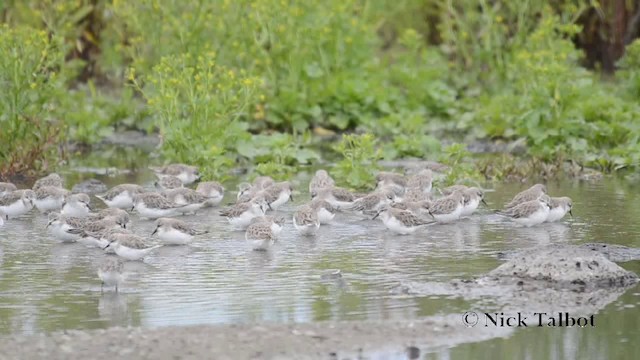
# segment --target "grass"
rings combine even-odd
[[[334,171],[350,179],[348,186],[361,189],[370,179],[377,160],[410,157],[439,159],[459,169],[447,175],[447,183],[466,177],[504,178],[519,170],[514,164],[521,160],[504,156],[492,166],[481,161],[475,168],[463,145],[442,146],[443,139],[464,143],[475,139],[524,142],[527,158],[534,163],[559,164],[566,160],[607,171],[637,168],[640,158],[637,96],[640,92],[640,46],[633,42],[619,63],[619,76],[611,80],[583,67],[585,53],[574,44],[595,30],[584,19],[591,13],[608,15],[597,1],[443,1],[331,0],[316,2],[297,0],[184,1],[28,0],[0,4],[4,27],[0,39],[0,78],[7,91],[0,95],[3,131],[0,135],[0,176],[55,167],[60,147],[69,142],[95,144],[116,130],[136,128],[161,135],[163,160],[199,164],[206,178],[225,178],[233,167],[254,166],[256,172],[283,178],[303,166],[338,157]]]

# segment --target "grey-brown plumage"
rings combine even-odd
[[[94,221],[100,220],[106,218],[111,218],[115,220],[119,224],[124,227],[130,222],[130,217],[128,213],[124,210],[117,208],[105,208],[96,213],[88,215],[89,220]]]
[[[98,197],[110,201],[122,193],[127,192],[132,198],[136,194],[140,194],[146,192],[142,186],[135,184],[122,184],[115,186],[107,191],[104,195]]]
[[[403,187],[407,187],[407,180],[404,175],[392,172],[379,172],[376,176],[376,180],[379,187],[389,186],[394,184]]]
[[[110,242],[118,242],[122,246],[132,249],[141,250],[159,247],[157,244],[145,238],[135,234],[129,233],[114,232],[110,232],[104,237]]]
[[[246,234],[247,239],[256,240],[275,240],[275,236],[272,231],[271,224],[265,221],[259,221],[251,224],[247,227]]]
[[[40,186],[36,191],[35,189],[36,200],[42,200],[50,197],[53,198],[58,198],[62,199],[71,194],[71,191],[55,186]]]
[[[360,211],[366,214],[369,213],[373,214],[377,211],[383,206],[388,204],[395,200],[396,196],[394,191],[388,188],[382,188],[384,189],[377,190],[365,196],[355,200],[350,206],[345,208],[349,210]]]
[[[256,178],[255,178],[252,185],[257,191],[265,189],[275,184],[275,182],[272,177],[266,176],[260,176]]]
[[[55,221],[59,221],[67,224],[72,228],[76,228],[81,229],[85,227],[87,223],[91,222],[88,218],[84,217],[65,216],[57,212],[53,212],[48,214],[48,222],[47,226],[52,225]]]
[[[427,169],[424,169],[419,172],[409,177],[406,184],[406,188],[418,189],[423,191],[427,193],[431,191],[433,175],[431,170]]]
[[[325,200],[328,198],[333,198],[340,202],[354,202],[357,198],[353,193],[346,189],[338,187],[332,187],[330,188],[325,188],[312,192],[311,196],[314,199],[319,198],[317,199]]]
[[[13,183],[5,182],[0,182],[0,196],[2,196],[11,192],[17,190],[17,188]]]
[[[184,233],[194,236],[199,235],[205,234],[209,232],[208,230],[200,230],[189,224],[181,220],[172,218],[159,218],[156,222],[156,226],[157,228],[161,227],[172,228]]]
[[[224,217],[234,218],[239,216],[255,207],[255,208],[259,208],[266,209],[267,203],[264,197],[259,196],[259,197],[254,198],[247,202],[239,203],[227,208],[220,210],[219,214]]]
[[[144,202],[147,207],[155,209],[164,209],[162,210],[179,208],[181,206],[168,199],[162,195],[158,193],[150,192],[138,194],[134,197],[134,203]]]
[[[35,193],[29,189],[28,192],[19,190],[16,190],[11,192],[0,197],[0,206],[8,206],[20,200],[24,199],[28,199],[35,200]]]
[[[196,188],[196,191],[204,195],[210,197],[214,197],[215,193],[222,195],[224,194],[225,189],[219,182],[213,181],[207,181],[205,182],[200,182]]]
[[[182,188],[184,185],[180,179],[172,175],[168,175],[168,176],[161,177],[160,179],[155,182],[155,186],[160,189],[163,190],[168,190],[173,189]]]
[[[236,199],[236,203],[242,203],[250,201],[255,195],[259,190],[257,190],[252,184],[245,182],[241,182],[243,183],[238,184],[238,193]]]
[[[294,224],[296,227],[313,225],[314,226],[319,226],[319,222],[318,218],[317,213],[314,208],[310,205],[303,205],[298,208],[294,214],[293,219],[294,217]]]
[[[34,184],[32,188],[33,190],[37,190],[42,187],[47,186],[57,187],[62,188],[64,184],[63,179],[56,173],[51,173],[45,177],[38,179]]]
[[[463,185],[454,185],[447,187],[440,190],[440,193],[444,196],[448,196],[457,191],[462,192],[466,191],[468,188],[467,186]]]
[[[430,192],[426,192],[419,188],[407,188],[402,198],[403,203],[404,202],[412,202],[425,201],[425,200],[432,201],[433,197]]]
[[[463,194],[459,191],[455,191],[450,195],[436,200],[432,202],[429,208],[430,214],[435,215],[443,215],[450,214],[455,211],[456,208],[463,206],[464,202]]]
[[[316,210],[323,209],[324,209],[331,213],[333,213],[337,212],[337,209],[327,201],[320,199],[313,199],[311,202],[310,206]]]
[[[417,215],[427,214],[433,202],[429,200],[422,200],[420,201],[406,201],[394,203],[391,206],[391,207],[403,210],[407,210]]]
[[[530,188],[515,195],[511,201],[505,205],[506,210],[507,209],[517,206],[522,203],[538,199],[543,195],[545,195],[547,192],[546,186],[542,184],[535,184]]]
[[[194,190],[187,188],[175,188],[177,189],[165,190],[161,194],[171,201],[177,204],[196,204],[205,202],[210,198]]]
[[[326,170],[321,169],[316,171],[315,175],[313,177],[310,181],[309,186],[309,192],[312,193],[318,190],[323,188],[327,188],[335,186],[335,180],[330,176]]]

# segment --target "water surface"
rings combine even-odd
[[[458,313],[484,307],[491,312],[492,302],[472,302],[446,296],[411,296],[395,291],[400,284],[444,281],[475,276],[488,272],[500,264],[496,257],[497,252],[556,243],[572,244],[598,242],[640,247],[640,192],[630,183],[612,178],[596,183],[567,181],[548,183],[551,195],[573,197],[575,218],[531,228],[520,228],[501,220],[485,208],[472,218],[455,224],[434,226],[410,236],[396,236],[386,231],[381,223],[356,216],[341,216],[331,225],[322,227],[315,238],[299,237],[292,226],[291,215],[296,206],[309,198],[304,191],[295,194],[295,203],[286,205],[277,213],[287,217],[287,223],[276,246],[269,252],[255,252],[248,249],[242,232],[234,232],[214,208],[183,219],[211,231],[207,235],[197,238],[191,246],[162,248],[143,262],[127,262],[128,280],[117,294],[111,290],[101,293],[96,271],[105,256],[100,249],[87,248],[79,244],[60,244],[45,232],[46,217],[34,211],[21,219],[9,221],[0,230],[0,334],[49,332],[64,329],[92,329],[119,326],[153,327],[175,325],[266,322],[303,322],[366,319],[413,319],[425,316]],[[596,328],[564,329],[535,328],[517,331],[510,338],[465,345],[428,354],[428,358],[474,358],[480,353],[509,357],[562,358],[620,358],[639,352],[637,320],[640,316],[640,287],[634,287],[598,313]],[[486,194],[490,206],[498,207],[527,184],[502,184]],[[97,177],[111,185],[121,182],[139,182],[151,187],[153,179],[151,173],[103,175]],[[150,235],[154,223],[134,216],[132,227],[139,235]],[[72,184],[91,174],[65,174]],[[639,263],[620,264],[631,271],[640,272]],[[326,278],[333,268],[341,270],[342,278]],[[297,189],[305,189],[307,178],[301,177]],[[233,194],[228,194],[224,202],[232,201]],[[104,206],[95,197],[93,205]]]

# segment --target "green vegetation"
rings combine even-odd
[[[337,159],[335,173],[349,178],[350,187],[364,187],[378,158],[393,159],[407,157],[438,159],[462,169],[447,174],[448,183],[462,177],[508,178],[518,158],[503,155],[494,165],[480,160],[475,166],[463,146],[442,147],[441,139],[463,143],[471,141],[519,141],[526,145],[526,157],[539,168],[559,170],[565,160],[607,171],[638,167],[640,159],[639,137],[640,45],[632,42],[618,64],[620,70],[615,78],[603,76],[598,67],[610,71],[618,53],[614,47],[599,60],[592,50],[597,42],[608,44],[625,34],[613,34],[610,25],[622,10],[630,20],[635,9],[606,2],[570,0],[556,1],[395,0],[329,0],[321,2],[297,0],[143,0],[139,1],[97,0],[6,1],[0,7],[3,26],[0,36],[0,81],[7,90],[0,95],[0,176],[53,167],[62,143],[98,144],[104,136],[125,128],[160,134],[164,160],[198,164],[207,178],[224,178],[232,167],[255,165],[256,172],[284,178],[302,165]],[[337,144],[324,144],[336,134],[346,134]]]

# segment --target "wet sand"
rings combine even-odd
[[[152,329],[130,328],[111,328],[103,330],[82,331],[78,330],[28,336],[18,335],[0,338],[0,359],[126,359],[277,359],[333,359],[373,357],[413,359],[422,357],[426,353],[444,347],[508,336],[513,329],[493,327],[465,327],[458,313],[447,316],[426,318],[414,321],[352,322],[323,322],[311,324],[235,325],[172,327]]]

